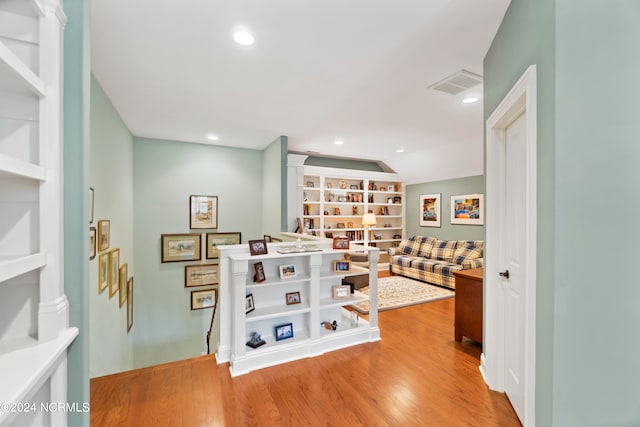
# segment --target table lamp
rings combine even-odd
[[[362,224],[369,232],[370,235],[370,232],[371,228],[377,224],[376,216],[375,216],[371,210],[369,210],[367,214],[364,215],[362,220]],[[371,241],[371,236],[369,235],[369,241]]]

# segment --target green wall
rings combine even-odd
[[[94,206],[95,218],[93,226],[97,228],[99,220],[110,220],[110,248],[102,253],[115,248],[120,249],[120,265],[127,263],[129,276],[133,276],[135,281],[136,266],[134,262],[133,227],[133,137],[121,119],[97,81],[91,78],[91,154],[89,180],[89,186],[94,188]],[[101,338],[92,340],[90,352],[90,368],[91,378],[133,369],[133,345],[132,334],[127,332],[127,319],[126,304],[119,308],[119,293],[110,298],[108,289],[98,294],[98,268],[100,251],[97,256],[89,262],[90,272],[89,290],[90,300],[91,336]],[[134,301],[138,304],[138,300],[134,295]]]
[[[412,236],[417,235],[434,237],[445,240],[484,240],[484,226],[450,224],[450,196],[485,192],[484,175],[477,176],[410,185],[406,186],[405,208],[406,224],[406,236]],[[428,227],[420,226],[420,195],[441,193],[441,227]]]
[[[262,192],[263,196],[262,203],[262,233],[277,236],[280,231],[286,231],[286,228],[282,228],[282,219],[284,215],[286,222],[286,209],[287,193],[283,189],[283,185],[286,185],[286,168],[287,136],[281,136],[275,140],[263,151],[262,164]],[[283,152],[286,154],[283,159]],[[286,207],[283,211],[283,205]]]
[[[136,275],[135,280],[134,344],[134,367],[138,368],[200,355],[205,349],[205,336],[212,314],[212,309],[190,310],[191,288],[184,288],[184,266],[198,262],[160,263],[161,234],[178,233],[189,233],[189,195],[218,195],[218,227],[217,232],[241,232],[243,243],[251,239],[262,238],[262,162],[263,152],[259,151],[134,137],[134,235]],[[192,230],[205,238],[206,230]],[[211,342],[217,342],[215,335]]]

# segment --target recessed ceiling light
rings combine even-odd
[[[401,153],[405,152],[405,149],[397,149],[396,151],[397,153]]]
[[[215,141],[219,140],[219,137],[215,135],[211,134],[209,134],[208,136],[207,134],[207,139],[212,140],[210,141]]]
[[[344,141],[340,140],[335,140],[334,143],[336,145],[343,145],[344,143]]]
[[[247,46],[253,44],[255,40],[253,35],[247,31],[242,30],[244,31],[238,31],[234,33],[233,37],[236,42],[241,45]]]
[[[479,100],[478,99],[477,97],[467,97],[462,100],[462,102],[466,104],[471,103],[473,103]]]

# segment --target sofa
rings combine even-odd
[[[483,267],[483,241],[473,241],[441,240],[431,237],[414,236],[410,238],[402,239],[398,247],[389,249],[389,269],[391,274],[396,274],[452,289],[455,289],[455,277],[452,272]]]

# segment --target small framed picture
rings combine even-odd
[[[333,263],[333,268],[334,272],[339,273],[350,273],[351,271],[351,261],[347,260],[335,260]]]
[[[109,297],[111,298],[119,289],[119,278],[120,256],[120,249],[114,249],[109,252],[110,256],[110,271],[111,271],[109,279]]]
[[[333,237],[333,246],[332,244],[333,249],[344,249],[348,250],[350,245],[350,241],[348,237],[340,236],[338,237]]]
[[[294,336],[292,323],[286,323],[288,324],[284,324],[276,326],[275,327],[275,337],[276,341],[278,341],[286,339],[291,338]]]
[[[392,197],[388,197],[390,198],[387,198],[387,204],[393,204],[394,199]]]
[[[292,278],[297,276],[296,266],[293,264],[288,264],[284,265],[280,265],[279,267],[280,275],[281,279],[285,279]]]
[[[327,182],[326,184],[326,188],[331,189],[333,188],[333,186],[331,182]]]
[[[207,289],[209,290],[193,291],[191,293],[191,310],[195,310],[209,308],[214,307],[216,300],[216,289]]]
[[[350,286],[348,285],[336,285],[332,287],[333,294],[333,298],[336,299],[344,299],[349,298],[350,294]]]
[[[360,187],[356,184],[351,184],[350,187],[351,190],[358,190],[359,188]]]
[[[201,234],[161,234],[161,263],[188,261],[197,261],[201,260]]]
[[[215,259],[219,258],[219,253],[218,246],[227,245],[241,244],[241,232],[226,232],[220,233],[217,232],[213,233],[206,233],[206,259]]]
[[[190,195],[190,229],[217,229],[218,204],[218,200],[217,196]]]
[[[354,228],[354,223],[350,221],[348,222],[347,223],[347,228],[352,229],[350,228]]]
[[[250,252],[252,256],[259,255],[267,254],[268,253],[266,241],[264,239],[260,240],[251,240],[248,242],[249,246]]]
[[[295,291],[297,292],[292,292],[286,293],[286,304],[288,305],[297,304],[301,303],[301,299],[300,292]]]
[[[314,188],[314,182],[312,181],[307,181],[306,183],[306,187],[310,188]]]
[[[191,265],[185,266],[185,287],[193,287],[209,285],[214,285],[219,283],[219,264],[202,264],[200,265]]]
[[[263,264],[262,262],[258,262],[253,265],[255,274],[255,278],[254,281],[259,283],[264,281],[266,280],[266,276],[264,270]]]
[[[399,204],[403,201],[402,200],[401,196],[394,196],[393,199],[393,203],[395,204]]]
[[[110,263],[110,252],[103,252],[99,257],[99,293],[103,292],[109,285]]]
[[[255,306],[254,301],[253,294],[248,294],[247,296],[246,294],[245,305],[245,312],[246,314],[255,310]]]
[[[89,222],[91,225],[94,221],[94,188],[90,186],[89,191]]]
[[[342,223],[337,223],[336,226],[338,229],[342,229],[346,228],[345,223],[344,223],[340,222]]]
[[[110,220],[99,220],[98,223],[98,251],[102,251],[108,249],[110,245]]]
[[[128,263],[123,263],[119,270],[119,304],[120,308],[125,304],[127,296],[127,289],[126,289],[128,278]]]
[[[90,227],[90,231],[89,235],[90,241],[89,243],[90,255],[89,259],[91,260],[95,258],[96,256],[96,244],[97,232],[96,227]]]
[[[130,277],[127,283],[127,334],[131,330],[133,323],[133,277]]]
[[[333,211],[333,215],[341,215],[341,213],[340,208],[334,208]]]
[[[387,190],[390,192],[395,192],[395,186],[393,185],[388,185]]]

